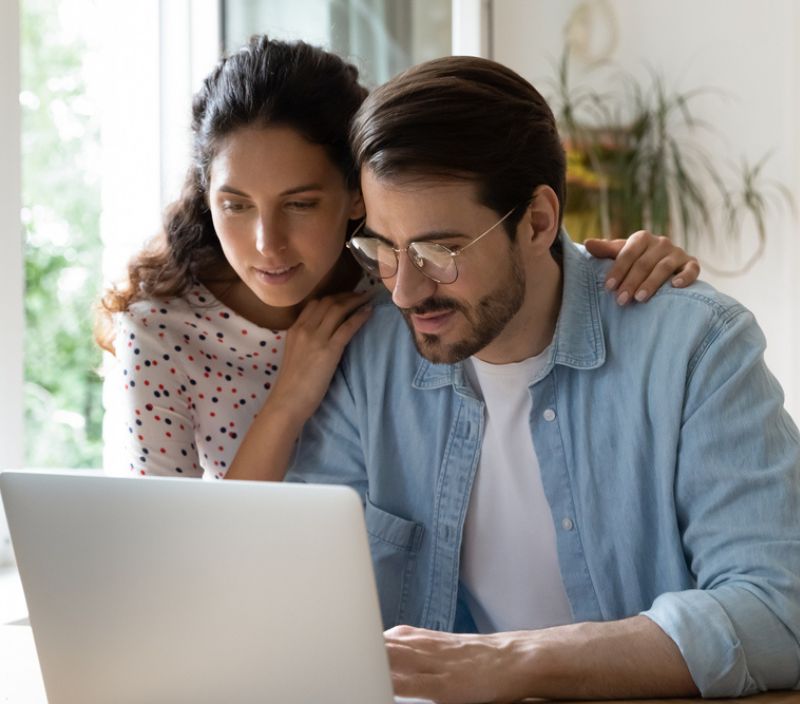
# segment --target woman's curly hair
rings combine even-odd
[[[358,188],[358,175],[348,143],[348,132],[353,117],[368,93],[358,81],[358,69],[337,56],[301,41],[285,42],[258,35],[237,52],[222,58],[194,97],[192,126],[193,146],[192,161],[179,199],[166,209],[162,231],[129,262],[126,280],[120,285],[109,288],[101,298],[95,331],[95,339],[102,348],[113,352],[112,314],[126,310],[137,300],[183,296],[198,281],[208,282],[235,275],[229,268],[214,230],[208,203],[209,169],[222,140],[237,129],[254,125],[278,125],[292,127],[311,142],[323,146],[332,162],[339,168],[350,188]]]

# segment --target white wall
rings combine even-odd
[[[718,164],[744,156],[753,162],[772,150],[767,174],[789,186],[800,208],[800,58],[800,3],[789,0],[758,2],[746,0],[589,0],[494,0],[494,59],[515,68],[548,96],[546,79],[552,77],[564,43],[564,27],[574,12],[588,11],[593,13],[583,35],[586,48],[596,54],[610,48],[610,59],[635,75],[645,77],[650,68],[656,69],[678,90],[713,86],[722,90],[726,97],[705,96],[697,105],[699,115],[710,122],[727,140],[710,140],[708,146]],[[797,221],[788,214],[774,214],[769,221],[766,253],[746,276],[724,279],[705,270],[704,278],[746,304],[755,314],[768,338],[767,362],[785,389],[789,413],[800,423],[800,275],[800,246]],[[728,243],[723,250],[702,248],[697,252],[706,261],[722,267],[736,265],[735,248]],[[740,246],[743,255],[753,246],[752,233],[744,235]],[[575,76],[586,83],[585,64],[574,62]]]
[[[23,462],[23,343],[24,339],[22,237],[20,218],[21,200],[20,180],[19,39],[19,7],[16,0],[6,0],[0,4],[0,165],[0,240],[3,256],[3,270],[0,280],[0,388],[3,392],[0,407],[0,468],[21,467]],[[0,507],[0,565],[10,558],[10,548],[4,515]]]

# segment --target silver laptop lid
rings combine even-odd
[[[0,475],[0,484],[50,704],[224,702],[380,703],[393,701],[379,610],[360,500],[355,492],[342,487],[150,478],[118,478],[70,473],[54,474],[6,472]]]

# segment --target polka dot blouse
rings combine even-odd
[[[265,401],[280,369],[286,333],[262,328],[241,317],[214,297],[203,285],[196,285],[185,297],[168,300],[135,302],[127,312],[115,314],[115,357],[107,383],[116,385],[111,394],[123,403],[126,467],[110,470],[129,474],[223,478],[231,464],[244,434]],[[374,282],[363,280],[356,290],[374,288]]]

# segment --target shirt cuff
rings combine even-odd
[[[687,590],[662,594],[654,602],[650,609],[641,613],[656,623],[677,645],[700,692],[703,697],[736,697],[755,693],[760,690],[748,670],[745,651],[729,616],[718,600],[705,590]]]

